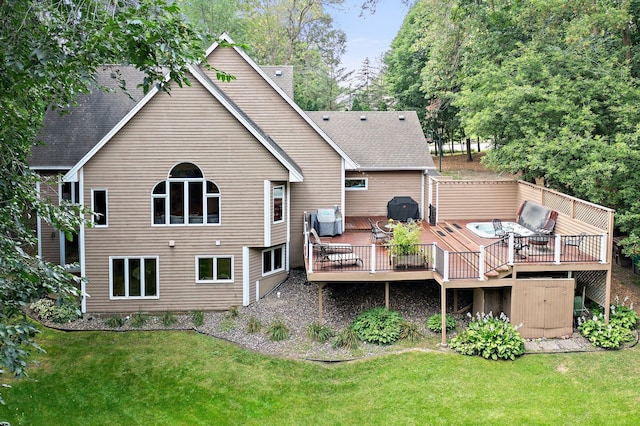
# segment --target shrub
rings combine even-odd
[[[441,318],[442,318],[441,314],[435,314],[428,318],[427,323],[427,328],[432,331],[438,333],[442,333],[442,323]],[[452,331],[456,328],[457,324],[456,319],[452,316],[445,314],[446,326],[446,332]]]
[[[66,323],[74,321],[81,316],[81,312],[76,305],[68,302],[54,302],[53,300],[45,298],[46,299],[41,299],[31,304],[30,307],[41,319],[51,321],[57,323]]]
[[[389,344],[398,340],[400,333],[402,318],[398,312],[394,311],[390,311],[385,308],[373,308],[361,313],[353,322],[352,327],[357,337],[362,340],[370,343],[381,344]]]
[[[358,338],[354,330],[350,327],[346,327],[335,336],[332,347],[337,348],[342,348],[352,350],[358,348]]]
[[[411,322],[407,321],[403,321],[401,324],[400,335],[400,339],[405,340],[412,342],[417,342],[423,337],[419,330],[418,324]]]
[[[283,321],[278,319],[276,320],[268,326],[266,331],[271,341],[280,341],[285,340],[289,338],[289,329]]]
[[[262,325],[260,321],[255,317],[254,316],[250,316],[247,321],[247,333],[252,334],[260,331],[262,327]]]
[[[592,318],[586,320],[582,318],[577,319],[579,323],[578,329],[584,337],[596,346],[608,349],[618,349],[625,342],[632,341],[634,337],[633,330],[638,326],[638,314],[630,307],[625,307],[624,302],[621,304],[617,303],[610,306],[610,313],[609,324],[605,323],[605,317],[603,311],[595,312]]]
[[[196,310],[198,311],[193,311],[191,315],[191,319],[194,326],[199,327],[203,325],[204,323],[204,311],[200,310]]]
[[[227,314],[230,318],[235,318],[239,316],[239,310],[237,306],[231,306],[228,311]]]
[[[106,325],[111,328],[117,328],[121,327],[125,324],[126,320],[125,318],[118,316],[111,316],[105,320]]]
[[[222,332],[229,332],[235,329],[237,327],[236,326],[234,318],[228,315],[225,315],[218,325],[218,330]]]
[[[450,340],[450,347],[456,351],[464,355],[478,355],[488,359],[509,359],[514,360],[516,356],[522,355],[525,351],[524,344],[524,340],[519,334],[514,326],[509,322],[509,318],[502,312],[499,318],[495,318],[491,313],[487,314],[482,314],[478,313],[471,321],[466,329],[461,333]]]
[[[334,336],[334,332],[329,327],[322,325],[318,322],[314,322],[307,326],[307,336],[311,339],[318,342],[323,343],[327,341]]]
[[[162,314],[161,319],[162,323],[165,327],[169,327],[177,322],[177,320],[173,312],[167,311]]]
[[[140,311],[136,312],[131,318],[131,326],[136,328],[140,328],[147,324],[148,318]]]

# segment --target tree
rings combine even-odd
[[[190,84],[185,71],[187,65],[202,60],[203,46],[196,32],[184,22],[179,8],[175,3],[162,0],[135,1],[39,0],[0,0],[0,38],[3,48],[0,52],[0,113],[3,117],[0,132],[0,364],[17,376],[24,375],[30,349],[39,349],[33,339],[38,330],[27,321],[22,308],[30,302],[52,293],[64,298],[73,298],[78,293],[74,286],[79,281],[61,267],[45,262],[34,253],[35,235],[30,221],[38,216],[69,235],[83,223],[83,213],[80,208],[65,204],[57,207],[38,197],[37,188],[38,178],[28,167],[27,160],[47,109],[63,109],[73,103],[77,95],[88,91],[95,82],[96,68],[104,64],[121,63],[134,65],[146,75],[141,84],[145,91],[155,86],[169,93],[171,85]],[[219,78],[230,80],[229,75],[219,71]],[[127,81],[119,80],[121,87],[126,90]],[[166,73],[170,76],[170,83],[164,79]]]

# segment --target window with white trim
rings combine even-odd
[[[273,187],[273,222],[275,223],[284,222],[284,186],[281,185]]]
[[[367,190],[368,188],[368,178],[345,178],[345,190]]]
[[[91,189],[92,197],[92,207],[93,215],[92,222],[94,227],[108,227],[108,195],[106,189]]]
[[[159,278],[158,257],[150,256],[146,257],[110,257],[110,298],[115,299],[158,298],[159,294]]]
[[[183,225],[220,224],[220,191],[216,184],[205,179],[201,170],[195,165],[191,163],[180,163],[171,170],[167,180],[157,183],[152,191],[152,203],[153,225]]]
[[[280,245],[269,249],[263,250],[262,255],[262,267],[263,275],[269,275],[274,273],[279,272],[284,270],[285,262],[284,256],[285,252],[284,245]]]
[[[234,260],[233,256],[196,256],[196,283],[214,283],[233,282],[233,268]]]

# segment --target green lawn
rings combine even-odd
[[[31,369],[29,378],[11,383],[13,388],[1,390],[7,405],[0,407],[0,420],[16,425],[203,425],[226,424],[287,425],[322,424],[341,425],[382,424],[386,425],[483,424],[615,425],[640,423],[640,350],[635,348],[614,352],[524,356],[513,362],[498,362],[446,353],[413,352],[330,366],[258,355],[209,337],[189,332],[61,332],[45,330],[39,340],[48,353],[37,357],[41,364]]]

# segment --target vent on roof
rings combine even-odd
[[[329,116],[327,115],[323,115],[322,119],[325,121],[329,121]]]
[[[282,70],[276,70],[275,73],[275,75],[279,77],[280,76],[282,76]]]
[[[400,121],[404,121],[405,120],[405,116],[403,115],[399,115],[398,118]]]
[[[361,121],[366,121],[366,117],[365,115],[361,115],[360,118]]]

